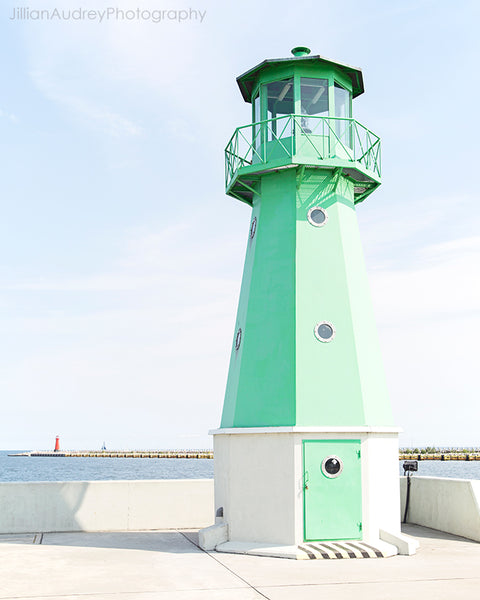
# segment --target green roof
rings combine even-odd
[[[319,55],[308,56],[293,56],[288,58],[270,59],[265,60],[243,74],[237,77],[237,82],[240,88],[244,100],[251,103],[253,89],[262,72],[273,67],[277,66],[287,67],[291,65],[323,65],[333,67],[337,69],[350,78],[352,83],[353,95],[354,98],[364,92],[362,71],[359,69],[346,64],[330,60]]]

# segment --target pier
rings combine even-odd
[[[203,449],[199,450],[113,450],[49,451],[33,451],[11,454],[8,456],[17,457],[54,457],[58,458],[65,457],[94,458],[167,458],[190,459],[213,459],[214,455],[212,450]],[[413,460],[424,461],[428,460],[445,461],[480,461],[480,451],[465,451],[425,452],[413,453],[400,450],[399,455],[399,460]]]
[[[417,598],[428,600],[472,599],[478,597],[480,545],[462,538],[407,523],[404,533],[414,536],[421,544],[417,555],[409,557],[397,556],[379,562],[375,559],[357,560],[321,560],[299,561],[262,557],[204,552],[198,548],[198,533],[194,530],[147,531],[140,532],[54,533],[0,536],[0,575],[4,598],[28,598],[32,600],[83,598],[93,600],[288,600],[323,598],[331,600],[401,600]]]
[[[330,599],[401,600],[420,597],[424,600],[445,600],[477,597],[480,580],[477,573],[480,556],[480,529],[479,494],[476,481],[415,477],[412,481],[411,504],[403,531],[421,543],[417,554],[409,557],[398,555],[379,562],[375,558],[350,560],[338,553],[317,559],[293,560],[200,550],[197,530],[214,522],[214,480],[191,480],[0,483],[0,576],[3,599],[26,598],[44,600],[48,597],[65,600],[75,597],[97,600],[262,600]],[[405,478],[401,477],[400,499],[404,510]]]
[[[95,451],[87,450],[85,451],[34,451],[21,453],[9,454],[9,456],[24,457],[56,457],[60,458],[65,457],[94,458],[161,458],[194,459],[213,459],[213,450],[110,450],[112,451],[103,450]]]
[[[399,460],[413,460],[424,461],[428,460],[447,461],[480,461],[480,452],[464,452],[457,451],[453,452],[447,452],[439,453],[441,452],[429,453],[411,453],[399,452]]]
[[[11,454],[8,456],[21,457],[54,457],[58,458],[65,457],[94,458],[167,458],[190,459],[214,459],[213,450],[102,450],[62,451],[33,451]],[[447,461],[480,461],[480,451],[467,452],[457,451],[426,453],[414,453],[399,451],[399,460],[415,460],[424,461],[428,460]]]

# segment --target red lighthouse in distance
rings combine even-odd
[[[55,446],[54,451],[56,452],[60,451],[60,448],[59,437],[57,434],[55,442]]]

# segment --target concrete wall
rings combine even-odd
[[[187,479],[179,480],[105,481],[0,483],[0,533],[48,532],[55,531],[117,531],[206,527],[214,523],[214,499],[213,480],[198,480]]]
[[[16,533],[62,531],[117,531],[206,527],[214,523],[214,497],[213,480],[186,480],[58,482],[0,483],[0,533]],[[413,523],[480,541],[480,481],[412,476],[410,506],[407,521]],[[406,489],[406,479],[400,477],[401,517],[404,513]],[[218,501],[223,505],[221,485]]]
[[[470,480],[412,476],[409,509],[407,517],[407,522],[424,526],[468,538],[473,540],[480,541],[480,480]],[[401,516],[403,521],[406,493],[406,478],[401,476]]]

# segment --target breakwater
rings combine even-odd
[[[7,456],[24,457],[49,457],[112,458],[169,458],[192,459],[213,459],[213,450],[112,450],[98,451],[87,450],[83,451],[33,451],[11,454]],[[470,451],[426,452],[413,453],[400,450],[399,455],[399,460],[415,460],[424,461],[428,460],[447,461],[480,461],[480,451]]]
[[[408,453],[400,452],[399,456],[399,460],[413,460],[424,461],[428,460],[447,461],[480,461],[480,452],[446,452],[442,453],[438,452],[432,453]]]
[[[56,457],[60,458],[65,457],[94,458],[167,458],[194,459],[213,459],[213,450],[121,450],[101,451],[35,451],[11,454],[7,456],[26,457]]]

